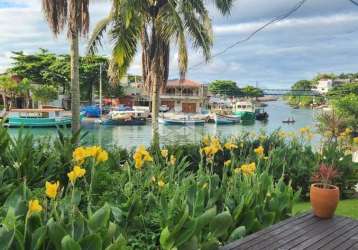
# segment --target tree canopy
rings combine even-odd
[[[236,82],[229,80],[214,80],[216,81],[212,81],[209,85],[208,88],[210,92],[217,95],[234,96],[239,96],[241,92],[236,83]]]
[[[308,80],[301,80],[297,81],[294,85],[292,85],[291,89],[294,90],[311,90],[311,89],[313,85],[312,81]]]
[[[259,88],[257,88],[249,85],[247,86],[246,86],[240,89],[242,93],[243,96],[248,97],[260,97],[264,95],[263,90],[262,90]]]

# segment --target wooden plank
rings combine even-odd
[[[358,238],[357,234],[355,234],[343,243],[336,247],[338,248],[335,249],[344,250],[349,249],[353,249],[354,247],[354,245],[358,244]],[[323,249],[325,249],[324,247]]]
[[[321,241],[325,239],[329,241],[333,240],[329,236],[338,230],[339,231],[351,222],[351,220],[347,218],[343,218],[345,219],[338,220],[332,223],[329,227],[324,226],[320,228],[315,228],[307,234],[305,234],[300,237],[294,241],[290,243],[290,248],[287,249],[293,249],[297,250],[302,249],[318,249],[311,246],[317,242]],[[294,244],[299,243],[296,245]]]
[[[318,249],[322,248],[327,249],[330,244],[335,245],[336,248],[338,246],[351,237],[351,235],[347,239],[346,235],[350,235],[350,234],[352,230],[357,229],[358,231],[358,222],[348,219],[349,223],[344,226],[344,227],[334,231],[335,232],[331,233],[308,247],[307,249]],[[335,226],[332,230],[336,229]]]
[[[247,237],[246,237],[242,240],[235,242],[233,242],[237,244],[232,244],[227,248],[223,248],[223,250],[234,249],[248,249],[251,245],[255,245],[260,242],[270,238],[271,236],[272,238],[271,232],[274,231],[284,231],[297,224],[303,223],[306,221],[312,221],[313,215],[309,213],[307,214],[303,214],[283,221],[279,223],[267,228],[257,232]]]
[[[270,236],[265,237],[265,235],[269,233],[271,231],[282,228],[286,225],[292,223],[294,223],[290,225],[294,225],[296,223],[300,223],[301,219],[302,221],[306,219],[308,220],[313,218],[313,215],[310,213],[305,213],[282,221],[278,223],[257,232],[253,234],[249,235],[242,239],[231,243],[224,246],[219,249],[223,250],[227,250],[236,249],[239,245],[241,250],[241,246],[250,241],[259,238],[266,238]]]
[[[261,245],[255,246],[256,249],[264,249],[268,247],[273,248],[271,249],[278,248],[289,249],[301,243],[304,239],[306,235],[312,235],[312,231],[321,229],[322,230],[327,229],[335,223],[337,223],[338,218],[334,221],[317,219],[319,218],[315,217],[310,222],[304,223],[294,227],[288,230],[284,233],[280,234],[276,237],[272,237]]]
[[[320,247],[323,249],[331,250],[336,249],[352,237],[356,235],[358,235],[358,223],[357,221],[353,221],[355,222],[355,227],[351,229],[346,233],[335,238],[335,240],[330,242],[330,243]]]

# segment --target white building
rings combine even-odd
[[[328,92],[333,86],[333,80],[331,79],[322,79],[318,81],[318,85],[316,87],[317,91],[322,94],[324,94],[328,93]]]

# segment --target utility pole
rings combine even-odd
[[[100,117],[102,117],[102,63],[100,63],[100,72],[99,87],[99,103],[100,113]]]

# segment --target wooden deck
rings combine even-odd
[[[347,217],[336,216],[331,219],[320,219],[314,216],[310,213],[306,213],[295,217],[290,218],[272,226],[264,229],[237,241],[231,243],[221,248],[221,250],[231,250],[254,249],[252,250],[267,249],[322,249],[326,250],[333,249],[358,249],[358,221]]]

